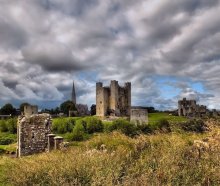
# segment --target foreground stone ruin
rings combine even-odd
[[[38,153],[43,152],[50,151],[54,149],[60,149],[60,146],[63,141],[63,137],[55,137],[55,135],[51,133],[51,127],[52,123],[51,116],[48,114],[33,114],[35,115],[27,116],[23,115],[18,118],[18,122],[17,124],[18,128],[18,132],[17,133],[18,139],[17,156],[19,157]]]

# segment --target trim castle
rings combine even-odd
[[[114,80],[112,80],[109,87],[103,87],[103,84],[100,82],[96,83],[96,115],[99,116],[126,116],[130,116],[131,104],[131,84],[130,82],[126,82],[124,86],[119,86],[118,81]]]

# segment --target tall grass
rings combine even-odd
[[[5,157],[0,159],[0,185],[82,185],[220,185],[220,172],[219,159],[220,149],[219,147],[211,152],[206,152],[199,158],[192,154],[192,142],[196,139],[200,139],[212,134],[211,133],[199,134],[186,133],[182,134],[173,133],[153,135],[141,135],[136,138],[130,138],[118,132],[104,134],[100,134],[85,142],[81,142],[76,146],[71,147],[64,151],[55,151],[51,153],[47,153],[16,159],[10,159]]]

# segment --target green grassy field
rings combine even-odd
[[[194,140],[198,140],[207,139],[207,137],[219,136],[220,132],[220,122],[216,121],[209,131],[202,133],[188,132],[181,129],[177,132],[173,131],[173,125],[171,126],[172,132],[157,131],[157,132],[145,135],[141,134],[132,138],[123,134],[118,131],[89,134],[89,138],[79,142],[71,142],[69,147],[61,151],[54,151],[50,153],[43,153],[25,157],[18,159],[7,156],[0,156],[0,185],[147,185],[220,185],[220,168],[219,164],[220,144],[214,144],[210,151],[203,148],[199,151],[194,147]],[[162,119],[165,119],[172,123],[184,122],[188,120],[183,117],[172,116],[166,113],[149,113],[149,124],[153,125]],[[83,119],[80,117],[75,118],[58,118],[52,119],[56,126],[65,124],[64,129],[60,128],[65,132],[76,121]],[[0,145],[0,149],[7,151],[15,149],[16,144]],[[16,134],[11,135],[7,133],[0,133],[0,136],[7,137],[7,135],[16,140]],[[104,121],[104,125],[111,125],[112,122]],[[66,133],[62,133],[61,135],[65,137]]]
[[[164,113],[161,112],[157,113],[149,113],[149,124],[152,124],[157,122],[162,119],[165,119],[172,123],[183,122],[187,121],[187,118],[183,117],[175,116],[167,114],[169,113]]]

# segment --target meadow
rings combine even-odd
[[[177,116],[171,116],[165,113],[154,113],[149,115],[149,125],[150,131],[139,128],[132,127],[129,123],[122,120],[115,122],[102,122],[103,128],[98,128],[96,124],[100,124],[96,117],[74,118],[57,118],[53,120],[53,130],[65,136],[66,140],[70,141],[69,146],[61,151],[54,151],[50,153],[43,153],[20,158],[11,158],[8,156],[0,156],[0,185],[101,185],[186,185],[220,185],[220,121],[211,119],[202,124],[201,122],[190,122],[195,127],[187,127],[187,118],[177,118]],[[201,144],[211,140],[208,148],[195,146],[195,141],[201,141]],[[72,134],[84,137],[76,140],[70,138]],[[196,131],[205,125],[210,130]],[[160,129],[161,121],[164,125]],[[97,123],[94,125],[89,125],[93,122]],[[168,126],[170,130],[166,130]],[[165,121],[168,121],[169,125]],[[212,142],[217,141],[217,143]]]

